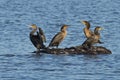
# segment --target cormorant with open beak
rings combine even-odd
[[[37,51],[37,53],[40,52],[40,49],[44,49],[45,48],[45,44],[44,46],[43,42],[46,41],[45,36],[41,28],[39,28],[34,24],[33,24],[29,27],[33,30],[30,32],[30,39],[32,43],[37,49],[36,53]],[[39,31],[36,30],[39,29]],[[35,33],[36,33],[36,34],[35,35]]]

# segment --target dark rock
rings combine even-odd
[[[82,46],[75,46],[77,47],[63,48],[56,48],[48,49],[50,48],[43,49],[39,52],[50,54],[111,54],[112,52],[108,49],[104,47],[100,46],[92,46],[92,48],[90,49],[86,49]]]

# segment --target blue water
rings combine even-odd
[[[120,7],[120,0],[0,0],[0,80],[120,80],[120,34],[119,36],[120,30]],[[86,20],[90,22],[91,22],[91,29],[93,30],[96,26],[100,26],[104,27],[104,29],[101,33],[101,41],[105,42],[103,43],[105,44],[99,44],[97,45],[103,46],[111,50],[113,54],[107,55],[60,55],[42,54],[39,56],[32,53],[35,49],[29,39],[29,33],[30,31],[28,27],[31,24],[35,24],[43,29],[47,38],[47,43],[44,45],[48,45],[54,35],[59,31],[61,26],[64,24],[70,25],[68,29],[68,34],[64,41],[61,43],[59,47],[61,48],[74,46],[82,44],[85,39],[85,37],[83,31],[84,25],[79,21],[83,21],[81,20]]]

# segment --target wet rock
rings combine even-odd
[[[92,46],[92,48],[90,49],[86,49],[82,46],[74,46],[76,47],[64,48],[53,48],[51,49],[47,48],[40,51],[40,52],[50,54],[111,54],[112,52],[108,49],[104,47],[100,46]]]

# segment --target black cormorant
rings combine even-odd
[[[37,48],[37,51],[36,52],[39,52],[40,51],[40,49],[42,49],[45,48],[45,45],[43,44],[43,42],[45,39],[44,39],[46,37],[44,36],[44,38],[42,37],[44,34],[41,28],[38,28],[35,24],[33,24],[30,27],[33,30],[30,32],[30,39],[32,43]],[[39,29],[39,31],[36,30]],[[36,32],[36,35],[35,32]],[[41,31],[42,31],[42,32]],[[42,33],[42,34],[41,34]]]

